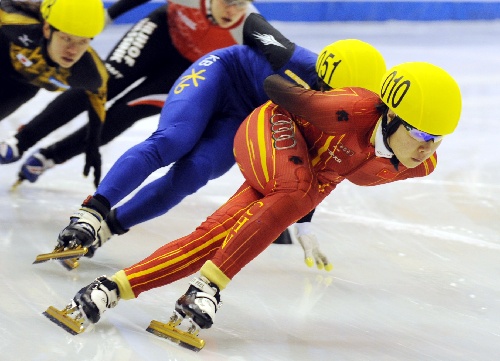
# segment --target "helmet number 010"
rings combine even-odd
[[[411,83],[409,80],[403,80],[403,76],[397,78],[397,71],[394,71],[387,76],[382,85],[381,91],[381,95],[382,99],[389,107],[393,108],[397,108],[407,93],[410,87]]]

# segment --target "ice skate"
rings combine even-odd
[[[12,163],[20,159],[21,155],[17,145],[18,141],[14,136],[4,141],[0,142],[0,164],[7,164]]]
[[[88,252],[88,248],[80,246],[73,248],[69,248],[62,246],[57,245],[52,252],[37,255],[35,261],[32,263],[35,264],[42,263],[51,260],[59,260],[65,263],[71,264],[75,265],[70,268],[72,269],[78,267],[78,259],[83,256]]]
[[[153,319],[146,330],[160,337],[166,338],[182,346],[195,351],[201,350],[206,342],[198,337],[200,329],[206,329],[212,326],[214,317],[221,304],[219,290],[217,286],[204,277],[196,277],[190,282],[190,286],[186,293],[178,299],[175,305],[175,310],[168,323],[162,323]],[[180,328],[182,321],[187,318],[189,325],[186,330]]]
[[[106,221],[101,222],[101,227],[98,232],[97,239],[87,248],[87,252],[82,255],[88,258],[92,258],[99,247],[100,247],[108,240],[112,237],[112,233]],[[81,256],[76,257],[72,257],[61,261],[62,265],[69,270],[72,270],[79,267],[79,260]]]
[[[63,265],[70,270],[79,266],[79,258],[87,254],[90,248],[98,244],[99,240],[97,234],[101,227],[101,222],[102,218],[98,212],[91,208],[83,207],[70,217],[70,224],[59,233],[57,245],[52,252],[38,255],[35,259],[34,264],[45,262],[49,260],[60,260]]]
[[[97,238],[92,245],[88,247],[87,252],[83,256],[88,258],[92,258],[97,250],[115,234],[110,227],[110,221],[117,230],[118,234],[122,234],[128,231],[123,229],[116,223],[115,216],[116,210],[112,209],[107,218],[102,223],[97,235]],[[79,258],[70,258],[62,261],[63,266],[64,266],[69,270],[76,269],[79,265]]]
[[[107,309],[115,307],[119,300],[119,290],[117,284],[113,281],[105,276],[101,276],[89,285],[81,289],[64,309],[59,310],[51,305],[43,314],[52,321],[73,335],[79,334],[85,331],[90,325],[98,322],[103,314]]]
[[[92,258],[99,247],[100,247],[113,236],[105,220],[103,221],[99,230],[97,238],[89,247],[84,247],[78,246],[73,249],[60,249],[57,247],[53,252],[45,254],[38,255],[34,263],[40,263],[48,260],[55,259],[59,260],[66,269],[71,270],[78,268],[80,264],[79,261],[81,257]]]
[[[97,250],[99,248],[113,236],[113,234],[110,229],[105,219],[101,224],[101,226],[97,234],[97,239],[88,247],[88,251],[84,256],[88,258],[92,258]]]
[[[184,347],[197,352],[201,350],[205,345],[205,341],[199,338],[198,336],[200,329],[192,320],[189,320],[190,326],[185,331],[179,328],[178,328],[185,317],[174,311],[168,323],[164,323],[154,320],[152,320],[146,330],[155,335],[169,340]]]
[[[14,185],[12,186],[11,190],[15,190],[25,179],[31,183],[36,182],[41,174],[46,170],[52,168],[55,164],[53,160],[46,158],[39,150],[33,154],[25,161],[20,170],[18,174],[18,179]]]

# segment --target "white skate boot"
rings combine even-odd
[[[96,211],[86,207],[82,207],[70,217],[70,224],[61,231],[58,237],[58,245],[67,248],[74,248],[78,246],[87,247],[91,246],[97,239],[97,234],[101,226],[102,216]]]
[[[106,221],[103,221],[100,226],[97,236],[93,243],[89,247],[76,246],[76,248],[69,248],[81,251],[76,257],[67,258],[63,259],[59,258],[60,262],[66,269],[70,271],[80,266],[79,260],[82,255],[87,258],[92,258],[98,248],[102,246],[112,235]]]
[[[204,329],[211,328],[215,314],[221,304],[219,290],[217,286],[204,277],[196,277],[190,282],[190,286],[185,294],[178,299],[175,305],[175,309],[181,316],[190,318],[199,328]]]
[[[101,227],[101,215],[95,210],[84,207],[72,215],[70,219],[70,224],[60,232],[58,239],[58,244],[52,253],[63,253],[66,251],[82,251],[70,257],[58,257],[64,267],[69,270],[73,270],[79,266],[79,261],[80,257],[89,254],[89,257],[93,257],[95,251],[100,243],[98,233]]]
[[[88,250],[84,257],[91,258],[93,257],[97,249],[100,247],[111,238],[113,234],[110,229],[105,219],[101,224],[99,231],[98,231],[96,240],[88,247]]]
[[[205,346],[205,341],[197,337],[200,330],[210,328],[213,324],[213,319],[217,310],[219,309],[221,305],[219,288],[204,277],[196,277],[190,282],[190,286],[185,294],[178,299],[175,305],[175,310],[167,324],[152,320],[147,331],[161,337],[166,338],[192,350],[197,351],[201,350]],[[189,320],[190,324],[186,332],[178,328],[186,316]]]
[[[75,268],[79,265],[78,261],[79,257],[84,256],[88,251],[90,247],[98,243],[98,232],[100,229],[103,218],[102,214],[107,214],[109,210],[100,202],[94,198],[89,197],[84,203],[80,209],[71,216],[69,225],[62,230],[58,236],[57,245],[51,253],[43,254],[38,255],[34,263],[39,263],[54,259],[61,260],[63,265],[70,270]]]
[[[124,229],[119,222],[116,217],[116,209],[112,209],[109,213],[105,220],[101,221],[101,226],[97,234],[97,238],[88,249],[88,251],[85,255],[85,257],[92,258],[98,247],[100,247],[111,238],[114,234],[121,235],[129,231],[128,229]]]
[[[89,285],[81,289],[63,310],[58,310],[51,306],[44,312],[44,315],[67,331],[73,334],[77,334],[81,333],[87,329],[89,325],[97,323],[100,319],[102,315],[107,309],[115,307],[119,300],[119,290],[117,284],[113,281],[105,276],[101,276]]]

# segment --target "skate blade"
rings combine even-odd
[[[69,271],[70,271],[79,267],[79,258],[70,258],[68,259],[60,260],[61,265],[67,269]]]
[[[149,327],[145,330],[155,335],[160,337],[165,338],[184,347],[196,352],[200,351],[205,345],[205,341],[199,338],[195,335],[191,333],[181,330],[175,327],[173,323],[162,323],[155,320],[151,320]]]
[[[19,186],[20,186],[23,181],[23,179],[19,179],[11,186],[10,191],[12,192],[16,191]]]
[[[73,335],[79,334],[85,331],[83,324],[83,318],[82,321],[78,321],[68,316],[66,310],[59,310],[52,306],[51,305],[43,314],[50,320]]]
[[[36,260],[32,263],[35,264],[42,263],[51,260],[66,260],[75,259],[83,256],[87,253],[88,249],[84,247],[79,246],[79,247],[72,249],[63,250],[59,250],[56,248],[53,252],[44,254],[36,255]],[[71,268],[72,269],[78,267],[78,262],[76,262],[76,266]],[[69,265],[73,262],[69,262],[68,267],[72,267]]]

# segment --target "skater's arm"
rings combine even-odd
[[[106,111],[105,107],[107,99],[107,77],[102,73],[103,82],[97,91],[86,91],[89,101],[88,113],[89,119],[87,127],[86,149],[85,152],[86,158],[83,173],[86,178],[89,174],[92,167],[93,168],[94,184],[97,187],[100,182],[101,176],[101,156],[99,150],[101,142],[101,135],[102,125],[105,120],[105,115]]]
[[[83,173],[85,177],[90,173],[90,169],[94,167],[94,184],[96,188],[100,181],[101,175],[101,157],[99,151],[102,124],[105,120],[107,96],[107,86],[108,74],[104,65],[96,53],[93,49],[90,53],[95,66],[96,73],[93,75],[97,80],[97,85],[87,87],[85,91],[89,100],[88,111],[89,120],[87,128],[86,149],[86,159]]]
[[[311,212],[296,222],[295,227],[297,240],[303,249],[304,253],[304,260],[307,266],[312,268],[315,263],[318,269],[324,269],[327,271],[333,270],[333,266],[325,255],[321,250],[316,236],[313,231],[311,221],[315,210],[314,208]]]
[[[266,93],[274,103],[279,105],[291,112],[297,115],[301,115],[300,107],[296,106],[295,101],[301,96],[311,94],[311,91],[304,88],[294,83],[287,80],[279,75],[275,74],[266,78],[264,82],[264,89]]]
[[[85,164],[83,173],[86,178],[89,174],[92,167],[94,170],[94,185],[97,187],[100,182],[101,174],[101,156],[99,151],[99,147],[101,142],[101,136],[102,124],[104,120],[104,108],[100,109],[100,105],[97,111],[96,108],[96,103],[101,103],[103,99],[90,92],[87,92],[90,102],[89,113],[89,121],[87,127],[86,147],[85,154]],[[105,103],[105,97],[104,99],[104,105]]]
[[[380,100],[376,94],[366,89],[352,87],[338,88],[323,92],[310,89],[305,89],[290,82],[278,75],[274,74],[266,78],[264,82],[264,89],[266,93],[273,102],[295,115],[303,118],[325,133],[332,134],[342,134],[353,130],[356,125],[356,121],[339,121],[339,116],[343,114],[349,114],[351,120],[357,117],[377,117],[380,115],[376,105],[380,104]]]
[[[108,14],[112,21],[113,20],[114,20],[121,15],[137,7],[150,1],[151,0],[119,0],[111,5],[107,10]]]
[[[252,48],[257,49],[266,56],[274,71],[279,70],[289,61],[293,54],[295,49],[295,44],[283,35],[259,14],[253,13],[246,18],[243,31],[244,35],[243,41],[245,45],[251,46]]]

